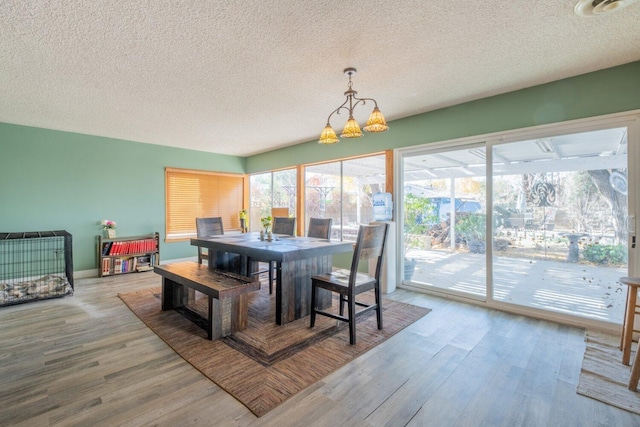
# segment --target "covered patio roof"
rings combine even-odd
[[[626,127],[602,130],[521,141],[494,146],[493,159],[493,175],[508,175],[606,169],[627,169],[627,132]],[[456,150],[444,149],[440,152],[407,156],[404,162],[404,183],[446,178],[462,178],[486,176],[486,155],[484,147],[476,147]]]
[[[510,175],[608,169],[627,169],[627,128],[616,128],[535,139],[496,145],[493,153],[494,175]],[[438,152],[406,156],[404,162],[404,184],[436,179],[477,177],[486,175],[486,155],[484,147],[475,146],[471,148],[459,149],[443,149]],[[356,177],[360,183],[371,184],[385,184],[385,158],[380,156],[346,160],[344,173],[349,176]],[[335,165],[327,162],[325,171],[322,165],[314,165],[314,171],[331,175],[336,173]]]

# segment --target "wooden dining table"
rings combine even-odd
[[[353,242],[331,241],[317,238],[274,235],[272,241],[260,240],[260,233],[239,233],[191,239],[191,245],[207,248],[208,254],[208,265],[210,269],[218,269],[229,271],[247,276],[258,271],[258,263],[273,261],[276,266],[276,290],[275,322],[280,325],[285,324],[310,314],[311,294],[311,276],[330,272],[332,268],[332,254],[353,251]],[[319,308],[326,308],[331,305],[331,293],[321,289],[318,299]]]

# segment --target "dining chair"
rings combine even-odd
[[[196,218],[196,230],[198,238],[206,238],[210,236],[219,235],[224,235],[222,219],[221,217],[208,217],[206,218]],[[198,263],[202,265],[202,261],[208,259],[208,251],[204,250],[198,245]]]
[[[295,227],[296,221],[295,217],[274,217],[272,224],[272,233],[275,235],[282,235],[295,236]],[[276,268],[275,262],[269,260],[267,270],[258,270],[250,275],[257,275],[268,272],[269,290],[269,294],[273,294],[273,284],[275,277],[274,272]]]
[[[316,314],[318,314],[349,323],[349,340],[351,345],[356,344],[356,317],[371,310],[376,310],[378,330],[383,328],[382,309],[380,285],[380,274],[387,234],[388,224],[384,223],[379,225],[360,225],[350,270],[342,269],[334,269],[332,272],[312,277],[311,312],[310,327],[315,327]],[[318,292],[320,288],[339,294],[339,314],[317,308]],[[358,268],[361,262],[368,266],[369,260],[377,257],[375,272],[373,276],[359,272]],[[375,303],[367,304],[356,300],[357,295],[369,290],[374,290]],[[344,315],[344,302],[347,302],[347,316]],[[364,308],[356,312],[356,306]]]
[[[272,234],[288,235],[292,236],[295,235],[295,231],[296,217],[273,217]]]
[[[330,240],[332,225],[332,218],[310,218],[308,231],[307,236],[309,237],[320,238]]]

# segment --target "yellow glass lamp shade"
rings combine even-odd
[[[372,133],[383,132],[389,129],[384,117],[378,107],[375,107],[370,116],[364,128],[362,128],[366,131]]]
[[[335,132],[332,127],[328,124],[327,124],[323,130],[321,134],[320,138],[317,143],[324,144],[333,144],[339,142],[339,140]]]
[[[346,138],[357,138],[363,136],[362,132],[358,124],[351,115],[345,126],[341,135],[339,136]]]

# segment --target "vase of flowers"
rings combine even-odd
[[[115,221],[105,219],[101,221],[101,225],[103,229],[106,233],[108,238],[115,238],[116,236],[116,227],[117,225]]]
[[[264,229],[265,233],[266,233],[270,230],[272,218],[271,216],[265,216],[267,217],[262,217],[260,218],[262,226]]]
[[[267,216],[265,217],[261,217],[260,219],[263,229],[261,232],[261,239],[265,238],[264,237],[262,237],[268,235],[270,230],[272,218],[271,216]]]

